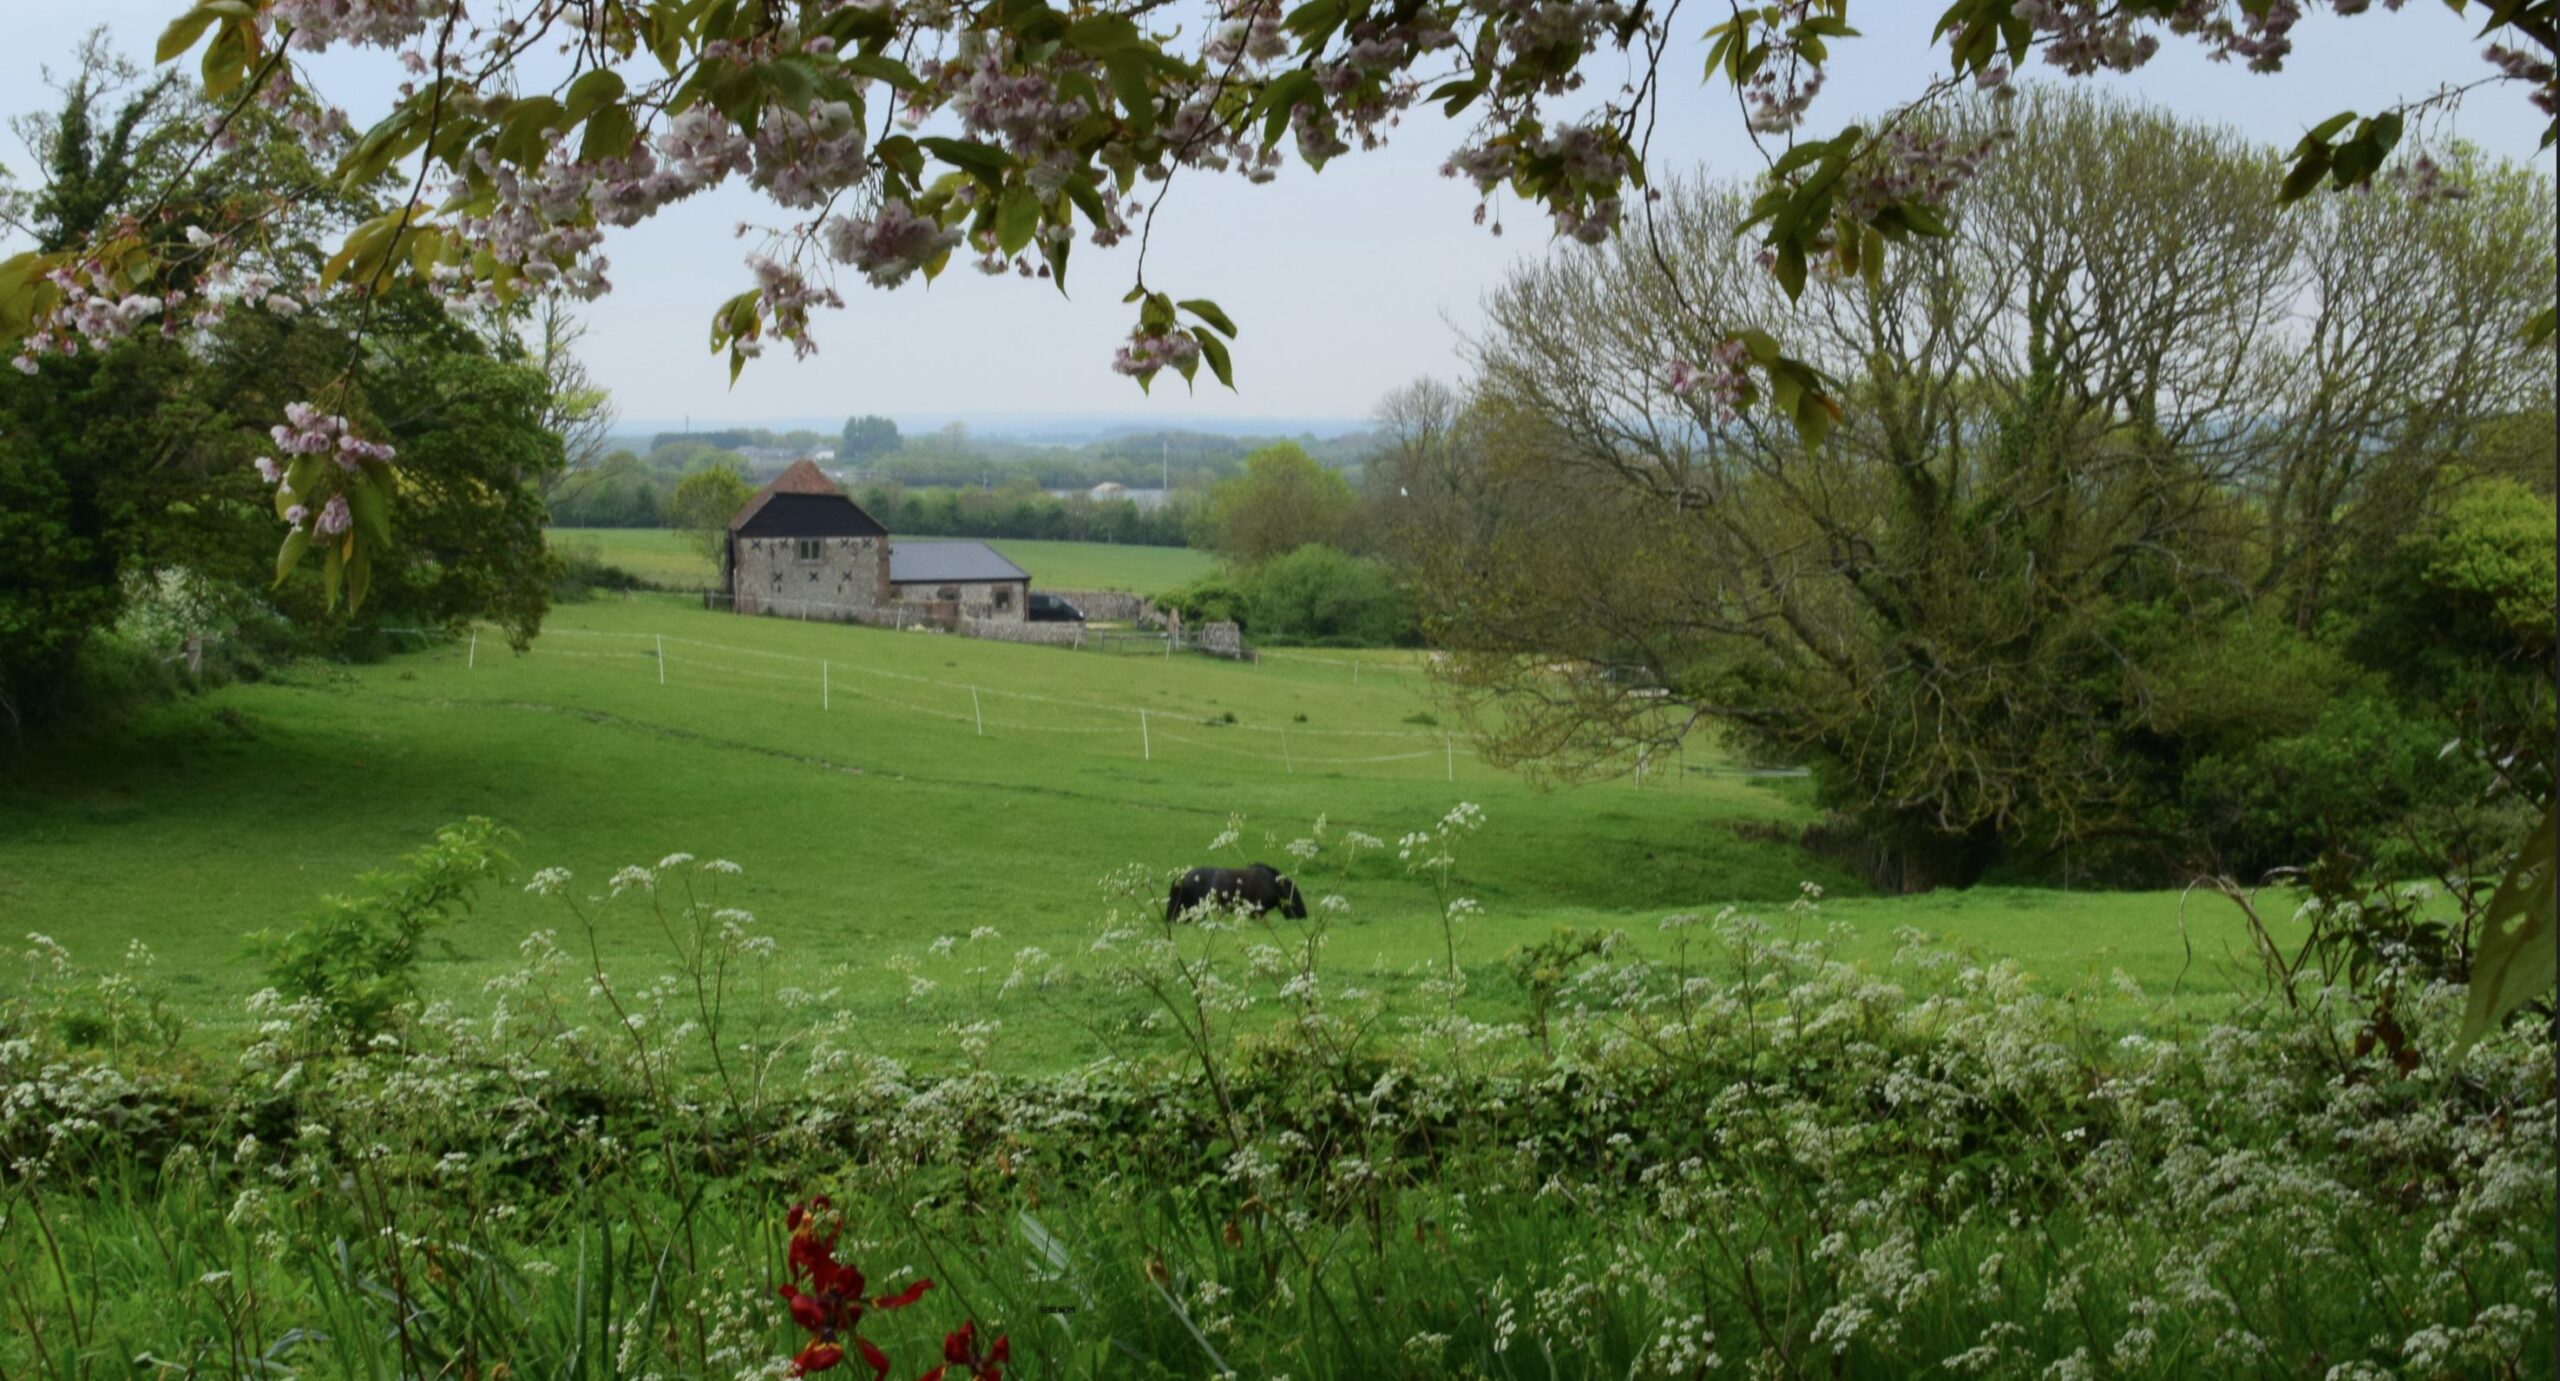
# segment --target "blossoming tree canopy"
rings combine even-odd
[[[1598,243],[1623,227],[1629,194],[1642,194],[1660,80],[1676,39],[1703,42],[1705,79],[1728,84],[1771,157],[1764,193],[1746,230],[1791,294],[1815,271],[1861,275],[1901,236],[1944,233],[1938,201],[1982,153],[1946,145],[1909,117],[1967,86],[1997,91],[2034,52],[2066,75],[2139,68],[2169,36],[2262,71],[2282,67],[2306,7],[2359,16],[2372,0],[1951,0],[1933,33],[1946,74],[1881,120],[1824,137],[1805,131],[1834,45],[1855,38],[1850,0],[1787,0],[1684,19],[1675,0],[1209,0],[1204,23],[1154,0],[991,0],[194,0],[160,39],[161,62],[193,55],[210,99],[209,146],[254,102],[282,113],[351,186],[397,177],[405,190],[386,211],[349,229],[308,292],[371,296],[410,279],[462,304],[608,291],[607,233],[740,178],[787,214],[746,262],[752,284],[714,309],[709,340],[735,373],[776,339],[809,354],[812,309],[842,305],[835,281],[846,268],[881,289],[937,275],[964,249],[981,270],[1065,284],[1072,247],[1138,237],[1133,328],[1113,364],[1143,386],[1168,367],[1189,382],[1202,365],[1231,388],[1234,323],[1211,301],[1158,291],[1145,279],[1145,227],[1178,171],[1270,178],[1289,153],[1310,167],[1380,144],[1404,113],[1426,103],[1468,124],[1441,172],[1542,205],[1561,236]],[[77,246],[0,262],[0,332],[22,369],[152,327],[171,332],[243,303],[281,311],[298,301],[252,271],[263,231],[254,218],[176,236],[146,213]],[[388,532],[376,516],[391,457],[356,450],[322,398],[280,429],[278,509],[290,526],[281,568],[318,546],[362,593],[363,553]],[[1717,348],[1665,364],[1663,388],[1741,410],[1767,403],[1816,443],[1840,411],[1829,381],[1770,337],[1700,325]],[[2460,93],[2450,87],[2413,104],[2321,124],[2297,148],[2287,194],[2367,182],[2381,170],[2409,114]],[[2487,8],[2487,82],[2521,83],[2550,112],[2560,0],[2507,0]],[[335,48],[393,51],[408,71],[386,108],[352,118],[315,89],[300,60]],[[1603,95],[1584,90],[1589,68],[1639,74]]]

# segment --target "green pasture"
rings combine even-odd
[[[1030,945],[1064,967],[1063,982],[1005,1000],[1011,1056],[1046,1064],[1097,1052],[1122,1001],[1093,984],[1089,944],[1108,905],[1098,880],[1130,863],[1161,874],[1197,863],[1290,862],[1286,846],[1324,822],[1325,851],[1298,871],[1310,894],[1345,897],[1329,961],[1392,995],[1442,952],[1434,893],[1396,858],[1394,842],[1469,800],[1486,821],[1460,848],[1455,890],[1484,906],[1459,938],[1487,1016],[1516,1002],[1499,956],[1561,923],[1624,930],[1645,946],[1667,946],[1664,917],[1737,905],[1884,963],[1911,926],[1992,956],[2013,956],[2058,992],[2077,987],[2126,1004],[2108,982],[2121,969],[2157,1001],[2229,993],[2241,932],[2227,905],[2173,895],[1989,891],[1905,899],[1867,896],[1833,863],[1735,832],[1747,822],[1808,818],[1797,782],[1753,779],[1707,757],[1633,781],[1548,791],[1481,763],[1437,725],[1423,676],[1373,673],[1355,682],[1341,662],[1136,657],[703,612],[674,596],[564,606],[528,655],[488,635],[363,666],[316,666],[197,697],[35,762],[0,795],[0,905],[12,936],[41,931],[98,967],[144,940],[182,1005],[213,1026],[232,1025],[259,977],[241,942],[466,815],[491,815],[521,832],[521,865],[571,868],[583,896],[621,867],[680,852],[741,863],[725,902],[752,910],[783,956],[765,986],[833,987],[879,1020],[883,1048],[928,1058]],[[432,993],[470,1005],[535,929],[578,935],[569,910],[511,886],[488,896],[428,969]],[[625,905],[607,913],[600,943],[616,969],[653,973],[653,928]],[[1829,894],[1810,922],[1786,910],[1808,880]],[[933,941],[983,928],[997,935],[934,954]],[[1354,860],[1343,845],[1352,829],[1386,842]],[[1243,819],[1235,846],[1209,852],[1232,816]],[[937,985],[911,1002],[910,972]]]
[[[1035,588],[1074,589],[1116,589],[1150,594],[1189,583],[1212,571],[1217,562],[1210,554],[1195,549],[1061,541],[993,539],[987,543],[1031,574]],[[578,547],[653,584],[674,589],[700,588],[714,583],[715,565],[699,553],[688,534],[666,529],[555,528],[549,534],[555,548]],[[908,538],[900,540],[916,543],[955,539]]]

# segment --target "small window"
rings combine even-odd
[[[799,560],[806,562],[814,562],[821,559],[821,540],[812,538],[796,539],[796,553]]]
[[[1012,604],[1012,591],[1010,587],[998,586],[994,592],[993,604],[995,609],[1001,611],[1011,610]]]

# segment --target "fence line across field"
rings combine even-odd
[[[1236,723],[1193,713],[1003,689],[848,663],[846,670],[971,698],[969,710],[937,708],[869,690],[838,677],[834,660],[655,633],[554,628],[543,636],[618,639],[641,644],[627,649],[601,650],[534,646],[529,655],[651,666],[658,685],[668,685],[669,668],[690,668],[720,676],[808,689],[825,711],[839,690],[908,714],[971,726],[983,738],[991,729],[1009,734],[1135,737],[1141,758],[1151,762],[1156,741],[1277,764],[1290,774],[1301,764],[1316,768],[1369,766],[1443,758],[1444,778],[1454,783],[1457,751],[1454,733],[1429,730],[1330,729],[1304,725],[1263,725]],[[982,697],[996,697],[1123,719],[1121,723],[1104,725],[1046,724],[986,715]],[[1309,754],[1306,741],[1320,738],[1388,739],[1423,745],[1407,751],[1362,755]],[[808,667],[795,675],[684,654],[691,648]],[[1268,749],[1213,741],[1173,731],[1170,725],[1267,736]],[[1631,777],[1635,789],[1659,788],[1663,763],[1639,761]],[[1801,770],[1776,771],[1705,767],[1695,774],[1758,777],[1801,776]],[[449,637],[448,629],[385,629],[394,633]],[[466,654],[466,669],[476,669],[476,629]],[[718,690],[696,682],[679,688]],[[1674,770],[1675,779],[1693,774],[1685,767]],[[1482,761],[1471,748],[1470,761]]]

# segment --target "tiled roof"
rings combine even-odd
[[[941,541],[911,542],[899,541],[891,546],[890,577],[891,584],[951,583],[1030,580],[1028,573],[980,541]]]
[[[832,496],[852,501],[812,461],[802,459],[793,462],[761,490],[730,520],[729,527],[733,532],[741,528],[767,506],[774,496],[784,494]]]

